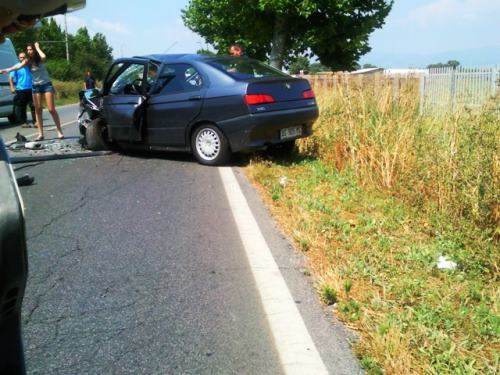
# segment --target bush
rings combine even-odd
[[[68,82],[64,82],[56,80],[52,80],[53,84],[56,91],[55,96],[57,100],[66,103],[72,102],[77,103],[79,100],[79,93],[83,88],[83,82],[74,82],[76,81]]]
[[[54,59],[53,60],[49,59],[47,62],[47,67],[51,78],[56,80],[63,81],[72,81],[76,80],[81,76],[83,81],[84,73],[79,70],[75,65],[67,62],[66,60]]]

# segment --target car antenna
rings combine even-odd
[[[175,42],[170,45],[165,51],[164,53],[166,53],[178,43],[176,40]]]

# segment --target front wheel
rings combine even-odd
[[[86,148],[93,151],[100,151],[108,149],[105,139],[105,133],[106,129],[104,124],[103,124],[101,119],[93,119],[88,125],[85,132],[85,140]]]
[[[229,158],[231,153],[229,147],[228,141],[222,132],[216,127],[212,125],[202,125],[194,131],[191,142],[192,151],[199,163],[206,165],[220,165],[225,163]]]

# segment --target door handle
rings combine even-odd
[[[201,95],[194,95],[196,96],[192,96],[188,99],[191,101],[197,100],[201,100],[202,99]]]

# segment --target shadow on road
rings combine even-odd
[[[267,160],[279,165],[286,166],[299,163],[306,161],[312,161],[316,159],[316,157],[302,154],[295,150],[289,154],[285,154],[263,150],[250,153],[237,153],[233,154],[228,162],[224,166],[233,167],[243,167],[247,166],[253,161],[258,160],[260,161]],[[115,150],[120,154],[132,157],[144,159],[154,159],[184,162],[198,163],[194,156],[187,152],[157,151],[135,150]]]

